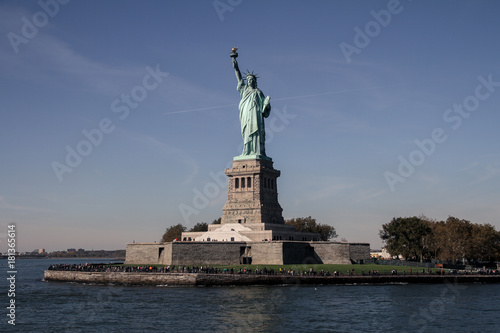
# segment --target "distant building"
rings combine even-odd
[[[47,251],[43,248],[39,248],[41,249],[38,249],[38,253],[41,254],[41,253],[45,253]]]
[[[74,248],[67,249],[67,252],[72,252],[70,251],[76,252],[76,249],[75,248]]]
[[[86,250],[82,248],[81,248],[77,250],[79,251],[77,252],[83,252]]]
[[[392,259],[392,256],[384,249],[380,250],[371,250],[370,255],[371,258],[374,259],[388,259],[388,260]]]

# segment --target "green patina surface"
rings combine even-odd
[[[254,155],[243,155],[235,156],[233,159],[234,161],[245,160],[255,159],[272,161],[272,159],[270,157],[262,155],[252,154]]]

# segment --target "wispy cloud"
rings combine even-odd
[[[175,75],[170,75],[168,82],[162,83],[160,89],[161,95],[165,103],[165,108],[161,114],[168,115],[179,114],[205,111],[210,110],[222,109],[230,107],[237,108],[238,103],[234,103],[235,99],[228,95],[226,91],[222,92],[202,85],[195,81],[191,81]]]
[[[477,182],[481,182],[492,179],[493,178],[500,174],[500,161],[494,161],[487,165],[485,165],[482,169],[481,175],[478,177]]]
[[[428,174],[424,172],[418,172],[416,175],[417,179],[418,177],[418,182],[425,184],[429,188],[431,188],[436,185],[439,184],[440,180],[439,178]]]
[[[309,185],[315,190],[307,196],[308,201],[314,201],[323,199],[333,197],[348,190],[352,189],[358,186],[358,182],[354,180],[350,180],[340,179],[335,177],[321,179],[317,183],[316,181]]]
[[[478,161],[475,161],[462,168],[457,171],[459,172],[463,172],[468,171],[472,169],[473,169],[480,164]]]
[[[0,44],[0,61],[2,65],[2,76],[8,78],[32,83],[37,82],[68,82],[80,84],[81,89],[92,91],[113,96],[127,88],[136,80],[144,75],[144,68],[139,66],[112,65],[97,62],[76,52],[69,44],[50,34],[58,29],[53,26],[39,29],[37,35],[26,44],[21,44],[19,53],[15,53],[9,41]],[[10,31],[19,34],[22,24],[21,17],[30,15],[19,8],[12,8],[8,6],[2,6],[0,16],[2,23],[0,27],[1,35],[6,36]]]
[[[280,101],[286,101],[299,99],[303,99],[315,97],[319,97],[331,95],[351,93],[358,92],[362,92],[375,90],[387,88],[396,87],[402,86],[402,83],[397,85],[378,86],[372,87],[368,87],[347,89],[343,89],[332,91],[299,95],[282,97],[277,98],[273,98],[273,102]],[[236,103],[231,103],[233,104],[217,105],[200,108],[195,108],[182,110],[178,110],[170,112],[165,112],[164,115],[183,113],[196,112],[214,109],[221,108],[229,107],[233,107],[239,105]]]
[[[14,205],[10,203],[2,196],[0,196],[0,208],[3,210],[19,211],[23,212],[38,213],[54,213],[55,211],[49,209],[34,207],[15,205]]]
[[[500,174],[500,158],[490,155],[486,155],[482,159],[472,162],[466,166],[457,171],[467,173],[476,179],[470,184],[475,184],[490,180],[494,178]]]
[[[167,143],[161,141],[149,135],[133,132],[122,129],[119,129],[120,133],[124,136],[128,138],[129,140],[137,142],[143,146],[144,148],[154,152],[154,153],[172,158],[186,165],[187,168],[191,171],[183,182],[184,185],[189,184],[196,175],[198,174],[200,167],[194,158],[190,156],[184,151],[174,146]]]
[[[380,190],[376,191],[372,190],[360,190],[358,193],[357,198],[355,202],[361,202],[378,197],[388,192],[387,191],[385,188],[384,190]]]

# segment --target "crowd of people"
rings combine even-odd
[[[251,269],[245,268],[222,268],[210,266],[184,266],[180,265],[174,266],[166,265],[168,266],[139,265],[133,266],[102,263],[87,263],[83,264],[56,264],[48,266],[48,270],[65,271],[100,272],[134,272],[157,273],[194,273],[217,274],[244,274],[267,275],[311,276],[353,276],[357,275],[366,276],[380,276],[379,271],[369,270],[366,274],[364,270],[359,273],[355,272],[354,268],[344,273],[337,271],[331,273],[325,270],[315,271],[312,267],[308,269],[278,268],[279,269],[272,268],[268,269],[267,267]],[[452,274],[465,274],[464,272],[453,270],[446,272],[442,269],[434,272],[429,268],[427,272],[423,269],[419,272],[417,269],[414,273],[411,268],[409,274],[422,275],[427,274],[435,274],[439,275]],[[486,270],[479,273],[482,274],[499,274],[498,270]],[[392,270],[391,275],[396,275],[400,274],[404,275],[408,274],[406,271],[400,272],[396,270]]]

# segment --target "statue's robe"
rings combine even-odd
[[[265,95],[257,88],[253,89],[242,80],[238,83],[237,90],[239,91],[241,98],[239,105],[241,128],[241,132],[244,144],[242,155],[259,155],[266,156],[265,151],[265,133],[264,118],[268,118],[270,111],[270,103],[264,110]]]

